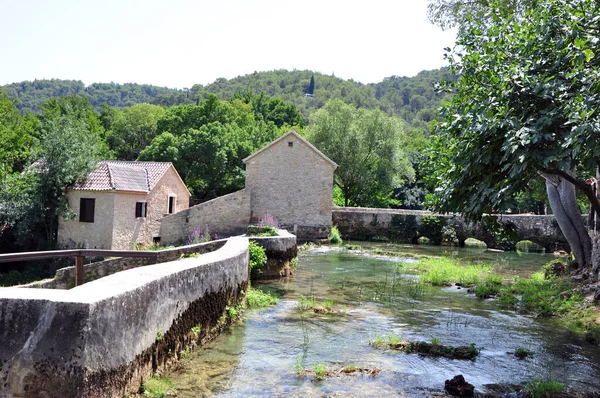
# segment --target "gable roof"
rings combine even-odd
[[[96,169],[91,172],[85,182],[75,184],[71,189],[78,190],[107,191],[120,191],[149,193],[171,166],[181,181],[181,179],[171,162],[149,162],[127,161],[100,161]]]
[[[267,150],[278,143],[278,142],[282,141],[290,136],[294,136],[306,145],[310,149],[329,163],[335,168],[339,166],[333,161],[326,156],[314,146],[303,137],[299,135],[296,131],[292,129],[290,131],[259,150],[253,154],[243,159],[243,162],[246,163],[251,159],[258,155]]]

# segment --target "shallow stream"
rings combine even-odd
[[[534,378],[556,377],[573,389],[600,390],[600,356],[597,349],[574,336],[554,319],[542,319],[502,309],[491,300],[479,300],[464,289],[431,287],[417,283],[418,276],[395,268],[398,259],[382,258],[324,247],[300,255],[295,279],[255,283],[255,287],[274,292],[280,296],[279,304],[271,308],[246,311],[245,319],[219,338],[192,353],[178,370],[169,375],[177,387],[177,397],[222,396],[287,396],[310,397],[332,396],[381,397],[393,396],[426,397],[444,394],[444,381],[460,373],[481,392],[487,384],[500,383],[524,384]],[[379,245],[382,249],[424,255],[446,255],[468,260],[481,260],[492,265],[509,280],[515,275],[529,275],[551,259],[551,255],[485,252],[481,250],[407,246]],[[480,355],[473,361],[423,357],[417,354],[406,354],[370,346],[368,341],[391,333],[412,341],[439,339],[441,344],[454,346],[474,344],[482,349]],[[380,368],[382,373],[375,377],[357,375],[339,376],[316,382],[311,375],[300,377],[295,373],[298,367],[312,368],[317,363],[329,368],[351,365]],[[333,300],[342,314],[321,315],[297,309],[299,295],[314,296],[318,300]],[[518,347],[528,348],[534,355],[524,360],[518,360],[511,353]]]

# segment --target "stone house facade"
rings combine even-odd
[[[337,165],[295,131],[292,130],[282,136],[245,159],[246,171],[245,191],[250,197],[250,222],[256,222],[261,217],[268,213],[275,217],[282,227],[297,235],[301,239],[316,239],[326,237],[330,231],[332,223],[332,196],[334,173]]]
[[[190,193],[172,164],[164,162],[103,161],[90,174],[85,182],[73,186],[67,194],[70,212],[59,220],[58,239],[59,245],[66,248],[80,247],[94,249],[112,249],[119,250],[132,249],[137,244],[147,244],[160,239],[160,221],[164,216],[189,208]]]

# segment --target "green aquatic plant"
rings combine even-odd
[[[331,231],[328,237],[329,242],[333,244],[339,244],[343,243],[343,241],[339,230],[336,226],[332,226]]]
[[[525,390],[530,394],[531,398],[544,398],[549,397],[553,393],[561,392],[565,390],[565,385],[554,378],[550,377],[545,379],[535,379],[526,384]]]
[[[533,354],[533,352],[525,348],[521,347],[517,347],[515,350],[514,355],[519,359],[523,359]]]
[[[313,371],[315,375],[315,379],[318,380],[323,380],[325,379],[326,369],[324,365],[322,364],[315,364],[313,367]]]
[[[248,308],[262,308],[277,304],[279,300],[278,297],[269,292],[263,292],[262,290],[250,287],[246,294],[246,301]]]
[[[175,384],[168,378],[163,378],[153,377],[144,381],[142,385],[142,395],[153,398],[163,398],[167,396],[176,392]]]

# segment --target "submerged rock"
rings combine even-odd
[[[462,375],[456,375],[453,379],[445,381],[445,389],[448,393],[458,397],[474,397],[474,386],[466,381]]]

